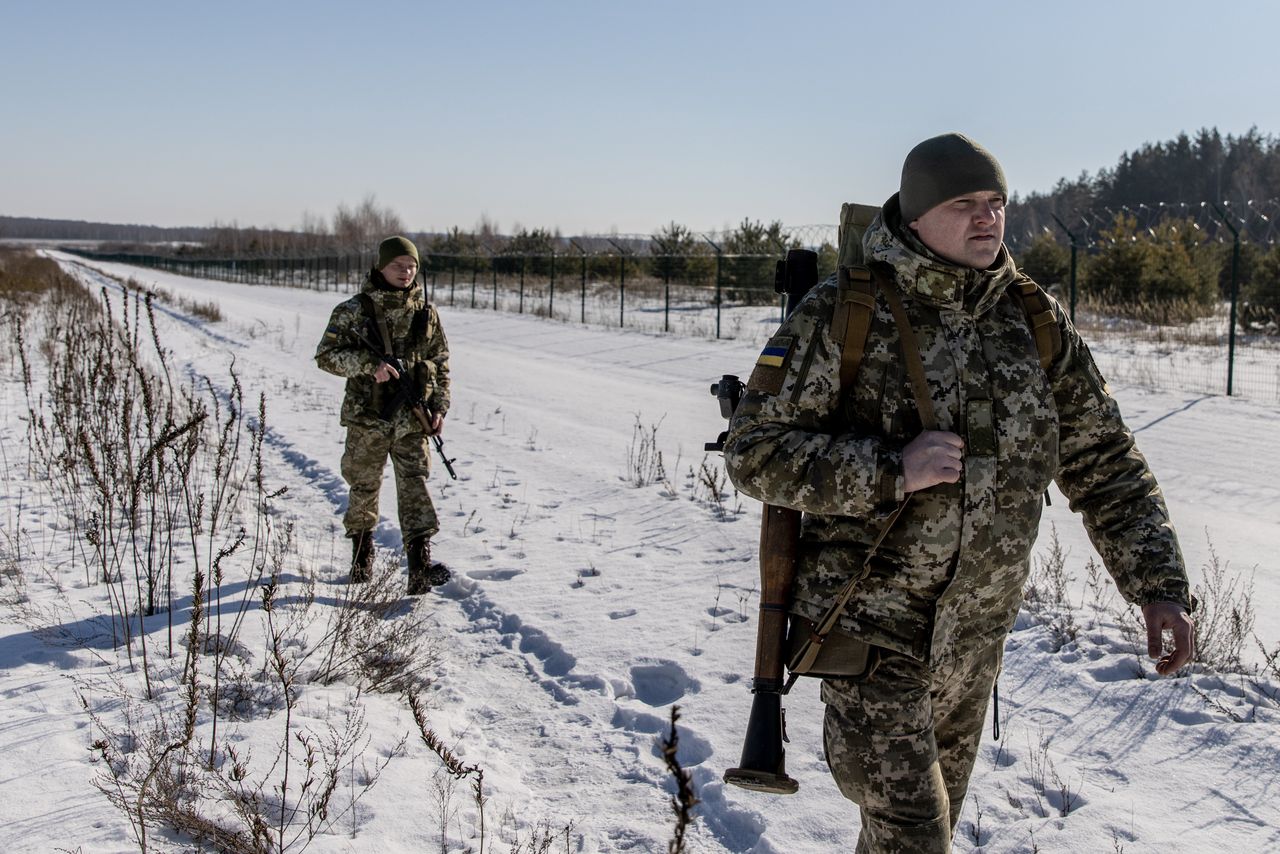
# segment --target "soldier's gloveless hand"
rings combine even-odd
[[[1194,623],[1182,606],[1171,602],[1155,602],[1142,606],[1142,613],[1147,628],[1149,657],[1157,659],[1156,670],[1161,676],[1174,673],[1191,660],[1194,654]],[[1163,636],[1166,630],[1172,634],[1173,649],[1165,652]]]
[[[391,365],[386,362],[381,362],[375,370],[374,375],[375,382],[380,383],[384,383],[392,379],[399,379],[399,372]]]
[[[954,483],[959,480],[962,469],[964,443],[961,437],[949,431],[924,431],[905,446],[903,453],[904,491],[908,493],[926,489],[940,483]]]

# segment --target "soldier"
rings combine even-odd
[[[373,556],[372,532],[378,520],[378,500],[385,460],[390,456],[396,480],[398,516],[409,569],[408,595],[419,595],[448,580],[447,569],[430,561],[430,539],[440,528],[426,484],[430,465],[430,436],[441,433],[450,401],[449,350],[437,311],[426,299],[423,286],[418,280],[419,252],[411,240],[395,235],[379,243],[377,262],[357,295],[335,307],[314,358],[321,369],[348,379],[340,419],[348,431],[340,470],[349,487],[349,501],[343,524],[353,547],[350,581],[363,582],[369,580]]]
[[[1020,605],[1045,491],[1053,480],[1068,497],[1124,597],[1141,607],[1158,673],[1171,675],[1193,656],[1192,602],[1182,557],[1161,491],[1085,346],[1057,302],[1048,302],[1062,345],[1043,368],[1026,312],[1010,286],[1029,281],[1017,271],[1003,240],[1007,187],[1001,167],[988,151],[962,135],[948,134],[921,142],[905,159],[899,192],[885,202],[861,244],[875,280],[875,302],[861,365],[846,389],[841,386],[842,337],[831,330],[838,290],[833,278],[811,291],[762,354],[730,427],[725,453],[727,472],[741,491],[768,503],[804,511],[792,615],[817,621],[869,552],[875,553],[837,625],[866,663],[859,674],[823,680],[824,736],[828,764],[842,793],[860,806],[862,825],[857,851],[864,854],[938,854],[949,852],[1006,638]],[[901,343],[892,302],[901,303],[916,345]],[[877,551],[872,546],[892,512],[911,496]],[[911,379],[912,360],[923,369],[921,381]]]

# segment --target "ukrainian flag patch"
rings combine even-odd
[[[774,337],[763,350],[757,360],[756,365],[768,367],[782,367],[785,363],[786,358],[790,351],[793,339],[786,337]]]
[[[770,339],[758,358],[748,382],[748,389],[774,395],[779,394],[787,373],[786,367],[796,340],[789,336],[776,336]]]

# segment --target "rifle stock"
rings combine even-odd
[[[795,566],[801,516],[799,511],[772,505],[765,505],[762,510],[760,543],[761,598],[756,649],[754,687],[758,690],[783,690],[784,654],[787,627],[787,617],[796,571]]]
[[[790,684],[784,685],[784,672],[788,613],[795,576],[801,517],[801,511],[767,504],[762,510],[760,542],[761,598],[757,635],[754,676],[751,685],[754,696],[739,766],[725,771],[723,779],[727,783],[751,790],[779,794],[792,794],[799,790],[799,783],[785,773],[785,717],[780,701]],[[787,297],[785,312],[788,316],[818,280],[817,255],[813,251],[792,249],[777,266],[774,291]],[[722,411],[724,407],[724,395],[720,392]]]
[[[785,772],[785,719],[780,699],[790,685],[783,685],[788,610],[795,574],[795,565],[801,518],[800,511],[766,504],[762,509],[760,556],[762,590],[757,635],[754,678],[752,682],[753,702],[739,766],[725,771],[724,782],[755,791],[782,794],[796,793],[800,785]]]

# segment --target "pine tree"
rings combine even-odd
[[[1070,250],[1058,243],[1050,233],[1042,232],[1018,258],[1018,264],[1021,269],[1043,287],[1047,288],[1057,285],[1064,285],[1069,281],[1070,271]]]

